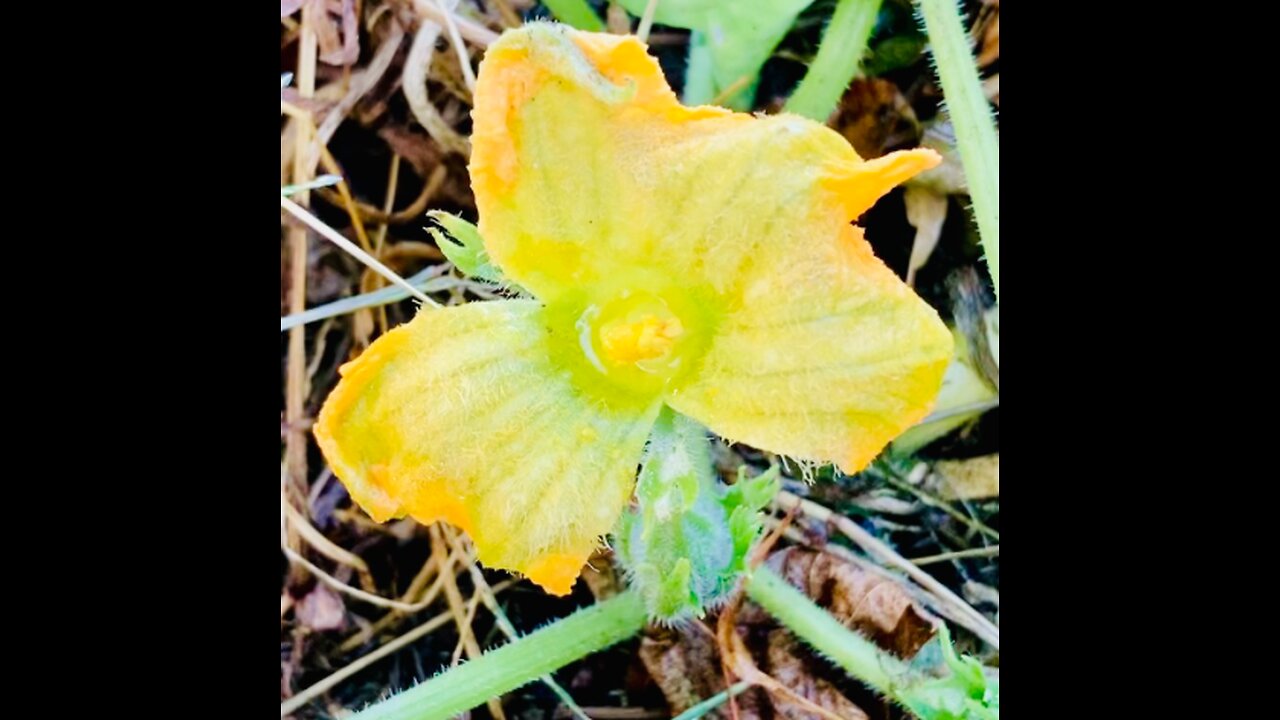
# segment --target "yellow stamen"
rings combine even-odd
[[[600,335],[604,353],[614,363],[627,364],[660,358],[669,352],[677,339],[683,334],[683,327],[679,319],[674,317],[660,318],[652,314],[648,314],[635,321],[612,324],[602,329]]]

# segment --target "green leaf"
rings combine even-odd
[[[945,664],[949,671],[947,676],[922,682],[905,687],[901,692],[903,702],[922,720],[999,720],[999,677],[989,677],[977,660],[968,656],[958,656],[954,649],[949,631],[945,624],[940,624],[938,642]]]
[[[502,273],[491,261],[476,226],[454,215],[440,211],[432,211],[427,214],[431,224],[426,228],[448,260],[467,276],[481,279],[504,285],[509,285]]]
[[[603,22],[586,0],[544,0],[544,3],[551,12],[555,18],[577,29],[592,32],[603,32],[606,28]]]
[[[618,556],[630,575],[632,587],[640,592],[651,616],[668,621],[700,614],[726,597],[746,567],[746,558],[762,527],[760,512],[780,487],[776,469],[750,479],[742,469],[737,483],[729,488],[720,483],[712,468],[708,436],[700,425],[664,407],[655,425],[645,456],[636,491],[639,507],[625,514],[616,533]]]
[[[722,104],[737,110],[749,110],[753,104],[760,70],[801,14],[814,0],[735,0],[728,2],[713,0],[660,0],[656,8],[654,19],[656,23],[698,31],[702,36],[710,61],[710,71],[714,97],[736,86],[740,87]],[[635,16],[642,15],[649,0],[621,0],[620,4]],[[701,46],[691,45],[691,54]]]

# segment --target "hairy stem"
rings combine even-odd
[[[831,20],[824,33],[818,52],[799,86],[786,103],[785,110],[824,123],[837,106],[840,99],[857,72],[861,61],[867,50],[868,42],[883,0],[839,0]]]
[[[918,0],[951,121],[953,125],[985,255],[998,300],[999,294],[999,144],[993,117],[981,85],[968,34],[964,30],[956,0]]]
[[[542,677],[574,661],[631,637],[642,629],[646,621],[644,603],[637,593],[627,592],[582,610],[467,663],[453,668],[431,680],[374,705],[355,716],[352,720],[445,720]]]
[[[766,566],[759,566],[746,587],[751,598],[762,606],[807,643],[841,666],[852,675],[878,691],[892,696],[895,678],[907,674],[907,667],[900,661],[857,633],[848,629],[828,613]]]

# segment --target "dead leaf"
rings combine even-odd
[[[802,591],[844,624],[861,632],[882,647],[905,659],[909,659],[932,638],[935,631],[933,618],[916,606],[903,588],[891,580],[865,572],[854,565],[829,554],[792,546],[776,553],[768,561],[768,565],[791,584]]]
[[[978,40],[979,46],[977,61],[978,67],[985,67],[999,60],[999,0],[986,0],[973,27],[973,36]]]
[[[377,130],[378,136],[385,141],[392,151],[411,164],[420,177],[428,177],[435,167],[443,161],[444,155],[439,146],[428,135],[417,132],[403,125],[395,124],[388,124]]]
[[[589,559],[582,573],[582,577],[598,602],[611,598],[621,592],[625,587],[613,559],[613,554],[611,550],[602,549],[595,552]]]
[[[899,585],[825,553],[794,547],[774,553],[767,563],[847,626],[852,626],[886,650],[908,659],[933,636],[933,619],[915,606]],[[779,684],[779,689],[765,693],[758,687],[738,697],[739,720],[776,717],[797,718],[816,717],[812,709],[804,709],[788,692],[840,718],[866,718],[865,713],[833,683],[833,668],[795,638],[770,615],[754,603],[744,602],[736,614],[736,634],[741,641],[734,653],[748,652],[756,667]],[[640,654],[643,663],[668,700],[673,715],[725,689],[720,646],[712,631],[695,622],[671,628],[650,627],[641,643]],[[731,718],[727,704],[708,715],[712,718]],[[865,708],[879,710],[875,704]]]
[[[908,182],[908,186],[922,186],[930,189],[939,194],[967,194],[967,187],[953,127],[944,114],[925,124],[919,146],[935,150],[942,156],[943,161],[939,166],[919,174]]]
[[[947,196],[936,192],[931,188],[920,185],[908,185],[905,191],[904,198],[908,222],[916,229],[906,275],[906,283],[913,286],[916,272],[925,265],[939,242],[945,222],[948,206]]]
[[[316,583],[310,592],[297,601],[295,608],[295,616],[300,623],[317,631],[337,630],[343,626],[345,615],[345,606],[339,595],[323,583]]]
[[[861,78],[854,80],[842,98],[831,125],[853,145],[858,154],[867,159],[879,157],[894,149],[915,146],[920,136],[921,128],[913,109],[894,83],[881,78]]]
[[[935,464],[934,468],[940,479],[938,490],[939,496],[946,500],[975,500],[999,497],[999,453],[965,460],[941,461]]]
[[[280,4],[281,12],[281,18],[287,17],[298,11],[306,0],[281,0]]]
[[[683,625],[672,628],[652,628],[642,640],[639,653],[643,663],[667,699],[673,715],[687,710],[694,705],[724,690],[726,686],[716,641],[710,632],[694,625]],[[736,696],[740,720],[755,720],[761,717],[761,703],[763,699],[758,688]],[[704,717],[725,720],[731,717],[728,705],[724,705]]]
[[[998,107],[1000,104],[1000,87],[999,83],[1000,75],[997,73],[983,81],[983,85],[984,93],[988,99]]]
[[[800,655],[801,649],[791,632],[781,628],[770,632],[768,637],[767,668],[769,674],[799,696],[840,717],[850,720],[869,720],[869,716],[828,681],[816,676],[810,667],[810,662]],[[818,720],[819,716],[806,710],[796,702],[779,695],[770,698],[777,711],[784,717],[796,720]]]

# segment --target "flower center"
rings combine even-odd
[[[605,357],[618,364],[632,363],[636,364],[661,358],[669,353],[677,340],[684,332],[682,323],[675,317],[660,317],[654,314],[645,314],[638,319],[624,318],[607,324],[601,328],[599,334]]]
[[[709,341],[713,325],[704,298],[661,277],[655,277],[630,268],[602,284],[586,287],[554,299],[547,307],[552,359],[571,371],[579,389],[612,403],[638,402],[646,405],[696,366]]]

